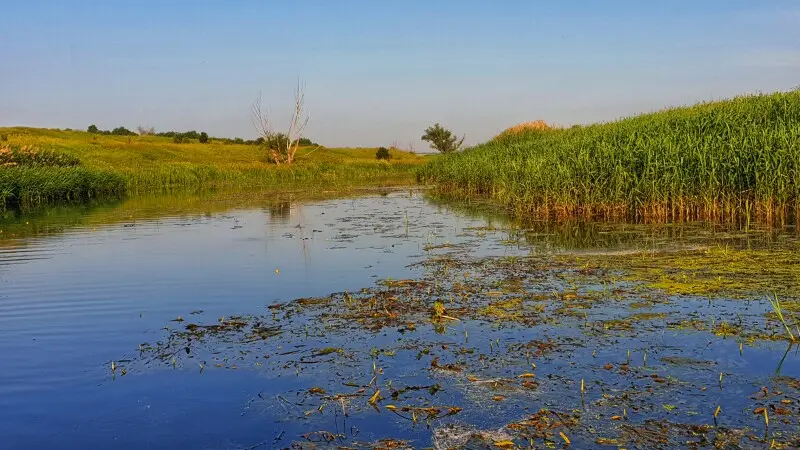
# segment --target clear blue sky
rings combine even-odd
[[[212,135],[254,137],[248,109],[259,90],[282,127],[289,116],[295,80],[300,77],[307,82],[307,102],[312,112],[307,136],[326,145],[376,146],[414,141],[417,149],[424,149],[419,140],[424,128],[436,121],[467,137],[467,143],[479,142],[517,122],[538,119],[563,124],[610,120],[635,113],[749,92],[787,90],[800,84],[800,3],[796,0],[677,0],[421,1],[291,0],[182,1],[3,0],[0,15],[0,124],[84,129],[93,122],[102,128],[152,126],[159,130],[203,130]]]

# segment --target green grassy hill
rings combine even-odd
[[[102,196],[117,196],[134,193],[231,188],[266,188],[289,185],[364,184],[375,185],[412,183],[414,169],[425,161],[426,157],[392,149],[390,161],[377,160],[374,148],[330,148],[314,147],[302,148],[298,151],[296,164],[277,166],[266,161],[267,151],[258,146],[216,142],[175,144],[170,138],[151,136],[117,136],[93,134],[85,132],[15,127],[0,129],[0,207],[13,205],[28,207],[40,204],[82,200]],[[14,162],[12,152],[18,155],[26,152],[60,155],[79,161],[78,165],[51,164],[52,157],[40,164],[35,157],[25,158],[26,163]]]
[[[770,219],[796,211],[800,197],[800,89],[790,92],[738,97],[728,100],[665,110],[608,123],[551,130],[526,130],[516,133],[504,133],[490,141],[459,153],[437,158],[420,170],[419,179],[436,185],[441,193],[455,197],[490,197],[522,216],[549,217],[636,217],[656,221],[701,218],[732,218],[742,213]]]

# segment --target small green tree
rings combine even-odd
[[[93,124],[87,128],[87,132],[92,133],[99,133],[99,130],[97,126]]]
[[[424,134],[421,139],[430,143],[431,146],[442,153],[450,153],[459,150],[463,143],[464,137],[459,140],[451,131],[444,128],[437,122],[435,125],[426,129]]]
[[[180,144],[184,142],[184,138],[182,134],[176,134],[173,138],[173,143],[178,144]]]
[[[200,143],[208,143],[209,139],[209,137],[207,133],[205,132],[201,132],[198,139]]]
[[[379,147],[376,153],[376,158],[380,160],[382,160],[380,159],[386,160],[390,159],[390,153],[388,149],[384,147]]]

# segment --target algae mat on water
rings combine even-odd
[[[586,268],[601,268],[607,270],[619,270],[625,280],[644,283],[649,287],[662,290],[670,294],[696,296],[724,296],[743,299],[757,299],[769,295],[785,297],[790,309],[800,311],[797,299],[800,292],[800,250],[796,243],[787,243],[784,248],[772,249],[739,250],[721,247],[656,254],[645,252],[626,255],[588,255],[572,258],[573,262]]]

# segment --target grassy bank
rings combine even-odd
[[[169,138],[150,136],[118,136],[100,135],[83,132],[16,127],[0,128],[1,146],[19,148],[33,148],[41,152],[61,155],[74,163],[66,167],[53,167],[31,164],[27,160],[0,166],[0,208],[10,206],[28,208],[42,204],[81,200],[103,196],[117,196],[132,194],[238,188],[263,189],[289,185],[313,186],[319,184],[368,185],[395,185],[413,182],[415,168],[425,161],[424,157],[393,149],[390,162],[376,160],[376,148],[330,148],[312,147],[299,149],[296,163],[290,166],[277,166],[266,161],[266,151],[258,146],[220,143],[175,143]]]
[[[455,198],[491,197],[520,215],[552,217],[583,216],[601,218],[633,216],[649,220],[728,219],[744,213],[747,217],[782,218],[794,211],[800,199],[800,90],[791,92],[739,97],[728,100],[666,110],[602,124],[553,130],[531,130],[504,134],[484,144],[433,160],[419,172],[419,179],[437,185],[439,192]]]

